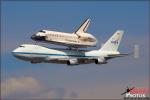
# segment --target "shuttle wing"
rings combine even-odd
[[[90,19],[86,19],[85,21],[78,29],[75,33],[77,34],[78,33],[85,33],[90,23]]]

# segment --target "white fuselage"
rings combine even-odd
[[[62,45],[70,47],[75,47],[79,48],[91,46],[96,46],[97,40],[94,36],[88,33],[82,33],[82,36],[78,36],[78,35],[74,33],[69,33],[59,32],[53,31],[44,30],[40,31],[36,34],[31,37],[34,40],[38,41],[38,40],[51,43],[55,44]]]
[[[91,63],[91,59],[102,57],[107,57],[108,54],[119,54],[119,52],[107,52],[96,50],[89,51],[79,50],[80,51],[74,50],[58,49],[51,49],[44,47],[36,45],[29,44],[25,44],[20,46],[12,52],[14,56],[18,58],[26,61],[30,61],[34,63],[48,62],[57,63],[65,63],[70,60],[75,59],[87,59],[86,62],[82,62],[84,63],[88,63],[90,61]]]

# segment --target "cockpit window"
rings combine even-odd
[[[25,47],[21,45],[20,45],[19,47]]]
[[[44,30],[40,30],[39,32],[46,33]]]

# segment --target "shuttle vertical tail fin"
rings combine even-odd
[[[114,35],[110,37],[108,41],[102,46],[100,50],[103,51],[118,51],[119,44],[120,44],[124,31],[122,30],[117,30],[114,34]]]
[[[75,34],[84,33],[85,33],[90,23],[90,19],[86,19],[85,21],[78,29],[75,33]]]

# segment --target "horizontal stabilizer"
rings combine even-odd
[[[112,55],[108,55],[108,57],[114,57],[112,58],[118,57],[122,57],[130,55],[131,54],[110,54]]]

